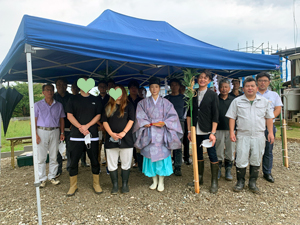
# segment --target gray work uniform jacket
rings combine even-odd
[[[232,119],[236,120],[237,128],[237,136],[259,137],[264,134],[266,127],[266,119],[271,118],[275,118],[269,101],[265,98],[261,96],[257,95],[251,106],[251,102],[247,99],[245,95],[242,96],[235,98],[232,102],[225,116]]]

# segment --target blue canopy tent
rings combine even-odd
[[[122,15],[106,9],[97,19],[87,26],[81,26],[52,20],[24,15],[12,45],[6,57],[0,66],[0,83],[4,81],[28,81],[29,87],[31,125],[35,123],[34,116],[34,108],[32,84],[36,82],[53,82],[58,77],[66,77],[71,84],[80,75],[87,75],[94,78],[113,77],[117,83],[127,84],[128,80],[132,78],[139,80],[144,85],[151,76],[157,76],[161,78],[169,77],[175,74],[180,74],[182,67],[205,69],[211,69],[222,76],[235,77],[251,75],[264,70],[274,70],[279,68],[279,56],[260,55],[227,50],[200,41],[184,34],[165,22],[143,20]],[[35,178],[39,221],[41,225],[41,211],[39,199],[39,182],[37,168],[37,153],[36,136],[32,135],[33,150],[34,154]],[[36,133],[35,126],[31,126],[32,134]]]
[[[97,19],[87,26],[82,26],[29,16],[24,16],[11,48],[0,67],[0,78],[6,81],[26,81],[26,61],[24,51],[25,44],[35,47],[36,52],[32,55],[33,77],[33,82],[53,82],[56,77],[65,76],[71,83],[79,73],[98,78],[105,76],[113,77],[117,82],[126,84],[128,79],[133,77],[144,83],[149,77],[154,75],[162,78],[180,73],[182,67],[211,69],[220,75],[232,77],[251,75],[263,70],[273,70],[279,68],[279,56],[262,55],[231,51],[208,44],[193,38],[181,32],[165,22],[144,20],[130,17],[106,10]]]

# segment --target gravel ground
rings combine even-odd
[[[300,162],[299,143],[293,142],[288,143],[290,162],[290,168],[288,169],[282,166],[281,141],[275,141],[273,175],[275,179],[274,185],[263,180],[261,172],[257,183],[262,194],[253,194],[246,188],[240,193],[233,192],[232,188],[235,184],[235,169],[233,169],[234,181],[225,181],[224,176],[219,179],[219,190],[217,194],[209,194],[210,176],[209,160],[206,155],[205,164],[204,185],[200,187],[200,194],[195,194],[193,188],[188,187],[187,183],[193,180],[192,166],[182,165],[183,176],[177,177],[173,175],[165,179],[165,191],[161,193],[157,191],[153,191],[148,188],[151,183],[152,179],[146,177],[136,169],[132,169],[129,182],[130,192],[126,194],[110,195],[111,183],[110,178],[104,171],[100,176],[100,183],[104,192],[100,195],[93,194],[92,185],[92,175],[89,168],[79,168],[78,183],[79,190],[74,197],[65,197],[69,187],[69,177],[65,169],[59,179],[62,184],[55,186],[48,182],[45,188],[40,190],[43,224],[202,224],[206,223],[215,224],[300,224]],[[37,224],[36,192],[33,185],[34,175],[32,166],[12,169],[10,165],[10,157],[1,160],[0,191],[0,224]],[[103,172],[106,168],[101,166]],[[119,184],[121,179],[119,175]]]

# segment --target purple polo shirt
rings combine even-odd
[[[37,126],[46,127],[60,127],[60,118],[64,118],[65,116],[63,106],[61,103],[54,100],[51,106],[46,103],[44,99],[39,101],[34,104],[35,117],[37,118]]]

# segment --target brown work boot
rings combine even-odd
[[[103,193],[101,186],[100,188],[99,179],[99,174],[93,174],[93,188],[96,194],[100,194]]]
[[[76,191],[78,190],[77,185],[77,175],[73,176],[70,176],[70,188],[66,195],[68,197],[75,195]]]

